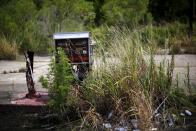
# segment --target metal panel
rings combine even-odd
[[[60,39],[74,39],[85,38],[89,38],[89,32],[67,32],[63,33],[56,33],[53,35],[53,39],[55,40]]]

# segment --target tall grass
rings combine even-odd
[[[3,59],[13,60],[16,59],[16,58],[18,51],[17,45],[15,41],[10,41],[4,37],[0,37],[0,60]]]
[[[167,45],[167,48],[171,50],[171,52],[176,53],[194,53],[195,46],[191,39],[188,36],[188,32],[187,25],[179,22],[175,22],[171,23],[167,23],[159,25],[149,25],[151,24],[144,26],[134,26],[134,25],[130,28],[129,26],[129,29],[133,30],[137,30],[140,33],[142,42],[145,46],[147,44],[149,39],[153,39],[156,43],[159,48],[161,49],[165,48],[165,45]],[[93,29],[92,32],[96,38],[98,38],[99,43],[100,43],[106,47],[108,46],[108,41],[111,41],[112,36],[111,32],[106,29],[109,27],[105,26],[101,26],[101,27]],[[185,52],[181,51],[181,48],[185,48],[186,51]],[[122,28],[124,27],[119,27]],[[194,41],[194,36],[193,39]]]
[[[137,119],[139,122],[140,129],[144,130],[148,130],[152,127],[156,126],[154,119],[155,114],[160,113],[165,117],[170,110],[177,110],[186,104],[186,97],[179,88],[175,88],[172,82],[174,63],[174,55],[172,58],[171,62],[164,61],[157,67],[154,60],[154,54],[156,50],[156,40],[151,29],[149,32],[149,36],[144,42],[142,32],[139,30],[135,30],[131,31],[127,29],[110,28],[109,31],[113,39],[107,42],[108,48],[106,49],[100,46],[97,50],[95,58],[95,67],[86,80],[82,89],[83,95],[81,99],[83,99],[89,107],[88,110],[84,110],[86,115],[82,125],[89,124],[94,127],[99,127],[100,124],[109,121],[113,126],[120,125],[125,125],[127,126],[131,119]],[[143,46],[145,41],[147,46]]]
[[[142,130],[148,130],[153,127],[167,127],[168,116],[169,118],[174,114],[178,117],[182,108],[190,105],[188,98],[183,91],[179,88],[178,80],[175,80],[177,85],[173,82],[174,56],[173,54],[171,61],[164,61],[159,64],[161,65],[156,65],[154,58],[158,43],[155,32],[152,26],[141,28],[136,28],[132,30],[125,28],[108,28],[107,31],[110,37],[107,42],[103,39],[98,39],[98,43],[105,43],[97,46],[95,55],[94,56],[95,62],[92,70],[84,81],[79,83],[83,85],[76,84],[76,82],[72,82],[71,68],[62,50],[60,57],[60,63],[56,63],[52,62],[51,66],[51,70],[46,79],[42,78],[42,84],[51,91],[57,93],[51,98],[54,100],[53,106],[61,110],[61,114],[67,111],[71,107],[78,112],[82,119],[80,130],[84,127],[96,129],[99,130],[101,125],[109,122],[113,128],[120,126],[128,127],[129,129],[134,128],[130,121],[138,121],[139,127]],[[157,119],[157,114],[160,114],[161,120]],[[147,31],[145,37],[143,30]]]

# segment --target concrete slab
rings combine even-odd
[[[32,104],[36,105],[36,104],[40,105],[45,103],[42,100],[42,98],[34,101],[33,100],[24,99],[24,95],[25,96],[28,91],[27,89],[25,72],[18,73],[19,69],[24,68],[25,68],[26,64],[24,60],[26,59],[23,59],[23,61],[0,61],[0,104],[15,104],[20,103],[20,104],[24,103],[28,105],[31,104],[32,106]],[[48,56],[44,57],[40,57],[36,56],[34,59],[34,75],[35,87],[37,91],[43,93],[43,92],[47,92],[47,89],[42,88],[41,84],[39,81],[39,77],[43,75],[44,76],[47,74],[49,66],[49,63],[51,59],[52,58]],[[17,102],[13,102],[13,100],[19,99],[22,98],[23,98],[23,99]],[[11,71],[17,71],[17,73],[8,73]],[[42,103],[37,102],[37,104],[35,101],[42,101]],[[6,71],[7,73],[5,74],[2,72]],[[45,100],[45,96],[44,94],[44,98]]]
[[[22,68],[25,68],[25,59],[20,58],[22,59],[19,61],[0,61],[0,103],[4,104],[12,102],[10,100],[15,98],[19,98],[17,96],[22,93],[27,93],[27,89],[26,82],[25,73],[11,73],[3,74],[3,71],[9,72],[10,71],[16,70],[17,71]],[[179,81],[182,87],[184,83],[184,79],[186,79],[187,69],[187,65],[189,62],[190,70],[190,81],[192,86],[196,88],[196,55],[175,55],[175,57],[174,80],[177,74],[178,74]],[[51,58],[50,56],[46,56],[42,57],[36,56],[34,59],[35,63],[34,64],[34,71],[35,87],[37,91],[43,92],[47,92],[47,90],[43,88],[42,89],[41,83],[38,82],[40,76],[44,75],[44,76],[48,73],[49,65]],[[155,58],[156,63],[159,64],[161,61],[166,60],[171,60],[171,55],[156,55]],[[102,62],[99,60],[95,61],[96,64],[100,64]]]

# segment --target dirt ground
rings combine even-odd
[[[27,92],[27,89],[25,77],[25,73],[23,72],[19,73],[18,70],[22,68],[25,68],[25,63],[24,59],[20,59],[22,60],[14,61],[5,61],[7,60],[0,61],[0,103],[9,103],[10,99],[12,99],[17,96],[18,93]],[[176,74],[178,74],[179,81],[181,86],[183,87],[184,85],[184,79],[186,78],[187,70],[187,65],[189,62],[190,70],[190,82],[193,88],[196,88],[196,55],[175,55],[175,60],[174,77],[175,80]],[[46,91],[48,90],[42,88],[40,82],[39,84],[38,80],[41,75],[46,75],[48,71],[50,61],[51,57],[49,56],[39,57],[41,56],[35,56],[34,61],[34,72],[35,86],[37,91]],[[159,64],[161,61],[166,60],[171,60],[171,56],[169,55],[156,55],[155,58],[156,63]],[[17,71],[17,73],[8,73],[11,71]],[[97,63],[96,60],[95,63]]]

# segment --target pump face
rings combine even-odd
[[[58,49],[59,47],[63,49],[65,54],[68,57],[73,68],[74,74],[79,80],[83,80],[85,77],[88,71],[91,70],[92,62],[92,56],[93,52],[90,38],[90,33],[88,32],[66,32],[64,33],[57,33],[53,35],[54,42],[55,46],[56,53],[58,56]],[[56,57],[56,62],[58,62],[58,57]]]
[[[60,47],[64,50],[65,54],[66,55],[67,55],[69,59],[72,64],[89,63],[89,59],[90,53],[88,41],[89,41],[88,38],[84,38],[80,39],[63,39],[55,40],[55,46],[57,53],[58,51],[58,47]]]

